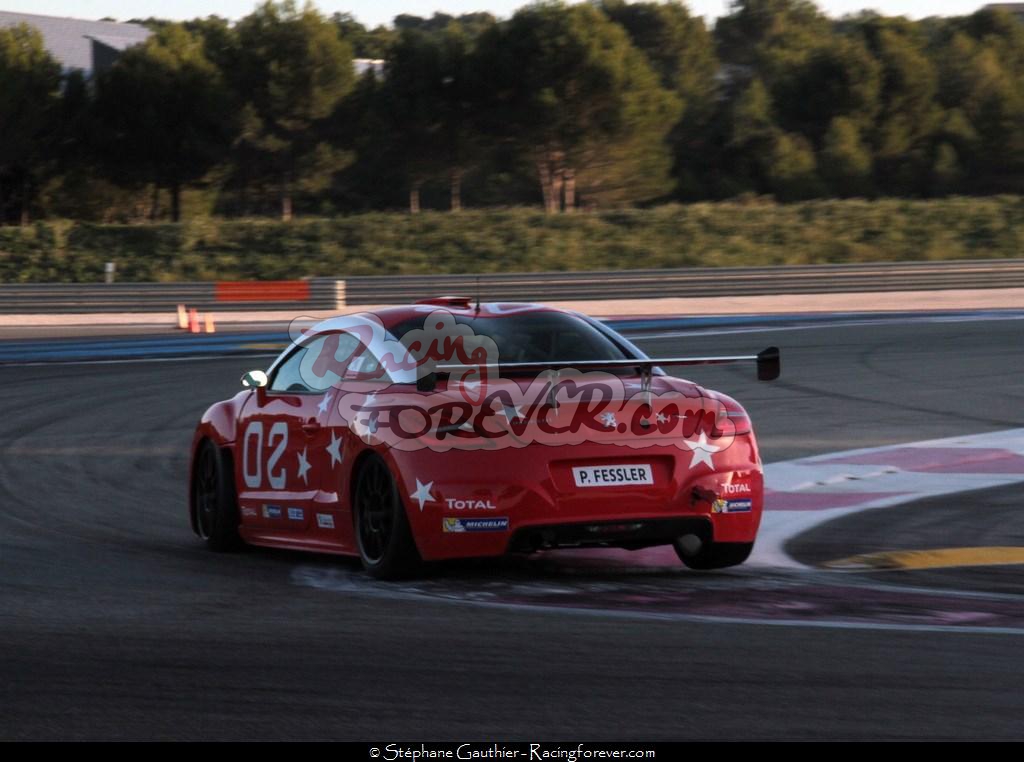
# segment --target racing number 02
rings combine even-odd
[[[263,483],[263,467],[264,443],[267,450],[273,448],[267,459],[266,468],[267,479],[271,489],[279,490],[284,489],[288,470],[283,466],[278,469],[278,463],[287,448],[288,436],[288,428],[286,423],[282,421],[275,422],[270,428],[269,434],[264,438],[264,425],[262,421],[251,421],[247,427],[242,441],[243,464],[243,475],[246,486],[250,489],[259,489]],[[255,447],[250,446],[251,439],[255,439]]]

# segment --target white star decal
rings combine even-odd
[[[360,422],[365,426],[365,430],[362,435],[362,437],[368,444],[372,437],[378,430],[378,413],[375,412],[365,421]]]
[[[320,413],[325,413],[329,406],[332,398],[332,394],[328,392],[321,401],[317,407]]]
[[[692,469],[699,463],[705,463],[712,470],[714,470],[714,465],[712,461],[712,455],[722,449],[720,446],[709,444],[705,433],[702,431],[697,441],[690,441],[684,440],[686,444],[693,452],[693,456],[689,467]]]
[[[518,405],[503,405],[501,413],[511,422],[514,419],[518,419],[523,417]]]
[[[601,415],[601,421],[605,427],[610,428],[614,428],[617,426],[617,422],[616,415],[611,412],[607,412]]]
[[[658,424],[662,424],[668,422],[668,417],[660,412],[656,415],[656,420]]]
[[[331,435],[331,444],[326,448],[326,452],[331,456],[331,467],[333,468],[335,464],[340,464],[343,457],[341,451],[343,440],[338,438],[334,430],[332,428]]]
[[[302,452],[297,454],[298,460],[298,475],[308,486],[308,478],[307,473],[310,469],[310,465],[307,458],[307,447]]]
[[[409,496],[418,502],[421,513],[426,502],[432,502],[436,499],[430,493],[433,483],[432,481],[424,485],[419,479],[416,479],[416,491]]]

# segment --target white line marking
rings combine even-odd
[[[630,609],[624,610],[593,608],[563,604],[556,606],[486,600],[479,597],[461,597],[457,590],[449,593],[416,590],[391,583],[377,583],[369,578],[357,579],[363,572],[338,575],[317,567],[300,565],[292,570],[291,579],[293,584],[330,592],[397,601],[435,602],[456,605],[531,612],[549,615],[553,613],[619,619],[688,622],[699,624],[719,624],[761,626],[765,625],[787,627],[841,630],[887,631],[971,634],[1024,635],[1024,628],[996,626],[947,625],[836,620],[762,619],[753,617],[688,614],[679,612],[656,612]],[[860,587],[888,592],[897,589],[940,596],[951,594],[955,591],[897,588],[881,585],[865,585]],[[523,586],[528,593],[543,592],[543,584],[534,586],[527,583]],[[490,596],[493,592],[485,588],[475,592]],[[573,592],[558,589],[553,592]],[[992,595],[996,599],[1004,596]]]

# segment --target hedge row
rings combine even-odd
[[[465,211],[459,214],[431,212],[414,216],[398,213],[374,213],[333,218],[305,218],[290,222],[207,219],[178,224],[100,225],[64,221],[40,222],[26,228],[0,227],[0,282],[83,282],[103,280],[103,263],[116,261],[119,281],[270,279],[377,274],[617,269],[699,266],[735,266],[1017,257],[1024,248],[1024,196],[929,200],[837,200],[782,204],[761,200],[664,206],[656,208],[549,216],[531,209]]]

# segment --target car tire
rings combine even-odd
[[[421,564],[421,560],[414,541],[397,483],[384,460],[376,455],[370,455],[360,466],[353,495],[353,510],[357,545],[363,567],[374,578],[389,580],[405,578],[415,575]]]
[[[200,447],[196,456],[192,482],[192,502],[196,532],[212,551],[221,552],[237,550],[243,545],[238,532],[240,522],[237,497],[230,455],[207,439]]]
[[[673,545],[679,558],[686,567],[696,570],[710,570],[724,568],[739,565],[745,562],[752,551],[753,543],[706,542],[696,553],[686,554],[678,539]]]

